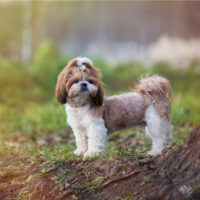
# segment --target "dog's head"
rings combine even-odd
[[[80,106],[82,106],[90,103],[93,106],[98,106],[102,105],[103,101],[104,92],[103,88],[103,84],[101,80],[101,75],[100,70],[94,67],[92,62],[89,58],[83,57],[78,57],[78,58],[71,60],[68,64],[59,75],[57,80],[56,93],[56,97],[58,101],[62,104],[69,103]]]

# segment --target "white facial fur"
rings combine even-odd
[[[89,103],[90,97],[94,97],[96,94],[98,89],[97,86],[83,79],[77,83],[72,84],[69,90],[69,103],[74,105],[77,106],[82,106]],[[82,84],[85,84],[86,86],[84,90],[83,89]]]

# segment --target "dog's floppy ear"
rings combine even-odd
[[[65,104],[67,101],[67,93],[66,89],[67,75],[63,70],[58,77],[57,81],[56,90],[56,97],[59,103],[60,102],[61,104]]]
[[[57,80],[56,91],[56,97],[58,101],[62,104],[68,103],[67,102],[67,98],[68,94],[67,96],[66,84],[68,80],[68,76],[70,75],[70,69],[74,67],[76,65],[77,61],[78,60],[74,59],[70,61],[69,62],[68,64],[59,75]]]
[[[92,96],[92,102],[93,106],[101,106],[103,104],[104,96],[104,89],[103,84],[101,81],[98,86],[98,89],[96,94],[93,98]]]

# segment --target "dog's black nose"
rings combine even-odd
[[[87,86],[87,83],[81,83],[81,87],[84,88],[88,87]]]

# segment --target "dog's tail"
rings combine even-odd
[[[171,86],[169,82],[166,78],[156,75],[154,75],[154,76],[142,78],[140,79],[139,83],[136,88],[136,92],[138,92],[149,97],[151,99],[166,99],[169,101],[173,100],[172,99],[172,90]]]

